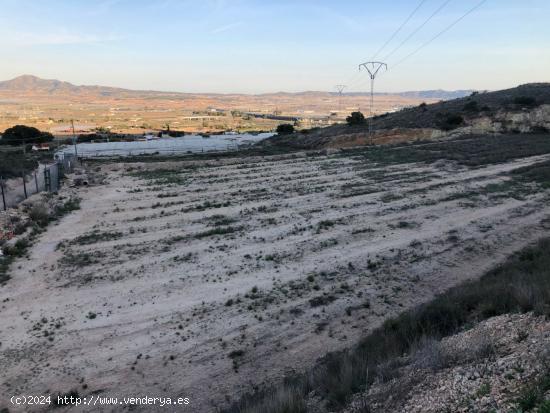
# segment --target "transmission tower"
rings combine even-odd
[[[339,96],[338,99],[338,112],[342,111],[341,110],[342,96],[344,89],[348,86],[344,85],[336,85],[335,88],[337,91]]]
[[[373,111],[374,103],[374,84],[376,77],[381,69],[384,68],[387,70],[387,64],[382,62],[372,61],[370,62],[366,62],[359,65],[359,71],[363,68],[369,73],[371,81],[371,99],[370,106],[369,129],[369,134],[371,139],[371,143],[373,143],[373,128],[372,119],[374,115],[374,109]]]

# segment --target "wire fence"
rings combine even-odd
[[[46,165],[40,165],[36,170],[30,171],[22,172],[20,178],[16,178],[5,180],[0,176],[0,194],[1,192],[0,207],[4,210],[14,207],[32,195],[45,191],[50,192],[57,192],[60,188],[62,179],[65,173],[72,173],[78,161],[73,155],[66,154],[62,159],[57,159],[54,163]]]
[[[143,155],[176,155],[191,154],[208,153],[212,154],[217,153],[233,152],[251,146],[247,144],[231,144],[223,147],[218,147],[214,146],[210,147],[196,147],[159,147],[149,148],[145,147],[127,148],[99,149],[90,149],[84,148],[82,144],[78,148],[78,158],[84,158],[107,157],[127,157]],[[67,151],[62,151],[58,153],[61,160],[70,155],[75,156]]]

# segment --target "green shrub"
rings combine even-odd
[[[10,279],[9,272],[8,274],[9,268],[10,266],[13,261],[13,257],[7,256],[3,256],[5,257],[0,257],[0,285],[2,285]]]
[[[351,126],[354,125],[360,125],[365,124],[366,120],[364,116],[361,112],[357,111],[358,112],[352,112],[351,115],[346,118],[347,124]]]
[[[25,253],[30,244],[28,240],[29,239],[23,238],[18,240],[17,240],[14,245],[10,246],[11,245],[5,245],[3,248],[3,254],[7,256],[14,257],[22,257]]]
[[[216,227],[210,230],[209,230],[195,234],[195,238],[199,239],[208,237],[216,235],[224,235],[236,232],[242,229],[242,227],[234,227],[229,226],[225,227]]]
[[[537,413],[550,413],[550,401],[544,401],[538,408]]]
[[[291,124],[281,124],[279,125],[278,125],[276,130],[277,134],[282,135],[286,135],[294,133],[294,126]]]
[[[545,413],[550,412],[550,402],[545,400],[545,395],[550,389],[550,372],[549,372],[534,383],[531,384],[523,389],[517,400],[517,405],[520,412],[536,411],[537,413],[541,412]],[[535,410],[534,410],[537,406],[539,407]]]
[[[91,232],[77,237],[72,242],[79,245],[90,245],[95,243],[108,241],[115,240],[122,238],[124,234],[122,232],[116,231],[111,232],[111,231],[102,232],[95,230]]]
[[[452,114],[452,115],[445,116],[447,117],[440,124],[441,129],[446,130],[451,130],[455,129],[464,124],[464,118],[461,116],[456,114]]]
[[[321,295],[323,296],[318,296],[313,298],[309,300],[311,307],[325,306],[336,300],[336,297],[333,295]]]
[[[58,219],[59,218],[67,214],[72,211],[81,209],[80,208],[80,199],[76,198],[70,198],[70,199],[61,204],[56,206],[55,211],[55,215]]]
[[[5,130],[0,141],[0,144],[17,145],[36,143],[43,143],[53,141],[54,138],[53,135],[47,132],[42,132],[36,128],[23,125],[16,125],[12,127]]]
[[[47,206],[42,203],[34,204],[29,212],[29,216],[31,220],[39,226],[44,227],[49,223],[50,217]]]

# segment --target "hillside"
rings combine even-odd
[[[500,91],[477,94],[472,96],[404,110],[387,116],[378,116],[375,120],[374,124],[376,128],[384,129],[395,128],[427,128],[446,129],[446,121],[449,116],[462,116],[468,120],[482,116],[490,116],[502,110],[510,112],[519,112],[546,104],[550,104],[550,83],[539,83],[537,84],[527,84],[514,88]]]
[[[390,141],[404,141],[421,138],[444,137],[455,130],[468,132],[473,131],[478,133],[491,132],[519,132],[540,131],[550,127],[550,112],[547,107],[550,103],[550,83],[533,83],[506,90],[474,94],[467,97],[430,104],[423,104],[393,113],[383,114],[373,118],[373,125],[376,131],[375,143],[384,143]],[[368,124],[355,126],[339,125],[290,135],[274,137],[264,144],[288,146],[300,148],[314,148],[352,146],[369,143]]]
[[[468,96],[474,92],[474,90],[467,90],[447,91],[440,89],[435,90],[415,91],[403,92],[399,94],[404,97],[420,98],[425,99],[436,99],[447,100],[465,97]]]
[[[30,75],[23,75],[13,79],[0,82],[0,91],[13,92],[23,92],[39,94],[74,94],[95,93],[99,94],[121,92],[127,92],[127,90],[107,87],[95,86],[77,86],[68,82],[52,79],[44,79]]]

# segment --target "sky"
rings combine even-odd
[[[366,91],[371,87],[366,72],[358,72],[358,64],[374,59],[387,61],[388,70],[376,79],[376,90],[387,92],[434,89],[462,89],[495,90],[531,82],[550,81],[550,2],[546,0],[489,0],[433,41],[429,41],[478,4],[481,0],[277,0],[0,0],[0,79],[5,80],[24,74],[63,80],[78,84],[93,84],[136,89],[215,93],[265,93],[281,91],[294,92],[310,90],[333,91],[336,84],[347,84],[349,91]],[[415,13],[401,30],[394,34],[416,8]]]

